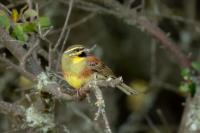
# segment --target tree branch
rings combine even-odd
[[[0,39],[0,43],[4,45],[13,55],[13,56],[17,58],[19,62],[23,59],[24,55],[26,55],[27,52],[24,48],[23,50],[22,44],[21,44],[16,40],[15,40],[2,28],[0,28],[0,35],[1,33]],[[26,65],[26,69],[34,75],[36,75],[43,71],[43,70],[39,65],[35,59],[34,59],[31,55],[27,61]]]
[[[26,77],[32,80],[35,80],[35,76],[34,75],[30,73],[25,70],[23,69],[25,68],[22,68],[16,65],[9,60],[5,58],[7,57],[0,57],[0,61],[4,63],[8,66],[12,68],[14,70],[20,73],[21,74],[22,74]]]
[[[1,112],[8,114],[6,113],[13,114],[15,116],[19,116],[23,117],[25,112],[24,108],[22,106],[9,103],[8,102],[0,101],[0,111],[3,111]]]
[[[183,67],[188,68],[190,67],[190,62],[189,60],[180,49],[177,44],[168,37],[167,36],[159,27],[154,24],[144,17],[139,17],[138,21],[137,22],[140,27],[144,29],[148,32],[155,38],[160,41],[160,44],[164,46],[176,59],[178,61],[179,65]]]

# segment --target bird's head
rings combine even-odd
[[[71,46],[64,51],[64,55],[70,57],[74,58],[72,57],[86,57],[90,51],[91,50],[87,48],[82,45],[73,45]]]

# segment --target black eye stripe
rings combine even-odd
[[[86,57],[88,55],[84,52],[82,52],[77,56],[82,57]]]
[[[74,52],[78,52],[84,49],[85,48],[78,48],[73,50]]]

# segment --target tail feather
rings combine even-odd
[[[134,89],[123,83],[117,86],[118,90],[119,89],[123,92],[128,95],[133,95],[138,94],[138,91]]]

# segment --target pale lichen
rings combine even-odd
[[[53,130],[55,128],[54,115],[51,113],[46,113],[39,111],[32,105],[33,106],[31,106],[26,110],[25,114],[25,118],[27,126],[31,127],[36,128],[40,131],[44,133],[48,133],[46,132]]]
[[[43,73],[40,73],[37,77],[38,82],[36,88],[36,89],[41,90],[45,87],[50,83],[51,83],[51,82],[48,77],[48,76],[45,72],[41,72]]]
[[[188,114],[187,117],[188,117],[187,121],[188,120],[186,124],[186,125],[191,132],[195,132],[200,130],[200,125],[199,127],[200,123],[200,107],[197,105],[189,105],[191,106],[191,110]]]

